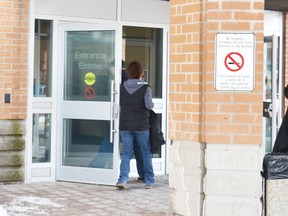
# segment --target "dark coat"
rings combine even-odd
[[[275,153],[280,152],[288,152],[288,109],[287,107],[286,113],[282,121],[282,123],[278,132],[275,143],[273,148],[273,152]]]
[[[285,115],[283,119],[279,130],[277,135],[275,143],[273,149],[273,153],[282,152],[282,153],[287,152],[288,152],[288,106]],[[284,90],[284,94],[287,99],[288,99],[288,85],[287,85]]]
[[[157,153],[161,146],[162,145],[166,143],[163,133],[161,129],[161,124],[159,119],[158,118],[157,114],[152,110],[150,110],[150,115],[149,119],[150,125],[150,136],[151,152],[153,153]]]

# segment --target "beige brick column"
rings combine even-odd
[[[170,149],[172,163],[170,184],[174,191],[172,195],[172,207],[175,213],[180,215],[231,216],[237,208],[229,208],[235,204],[241,211],[238,215],[259,215],[260,209],[260,189],[261,179],[260,175],[261,165],[262,121],[263,44],[264,0],[221,1],[177,0],[172,0],[170,13],[171,19],[170,40],[169,111],[169,138],[174,141]],[[215,63],[215,41],[217,32],[233,32],[240,33],[247,32],[255,34],[255,89],[250,92],[230,92],[216,91],[214,87]],[[252,191],[239,191],[235,185],[244,188],[248,184],[259,188]],[[234,184],[225,184],[224,179],[231,180]],[[252,204],[246,209],[246,200],[250,200]],[[221,180],[216,182],[217,175]],[[184,202],[178,201],[182,197]]]
[[[25,144],[24,139],[27,107],[28,55],[28,14],[29,0],[12,0],[6,1],[0,1],[0,86],[0,159],[0,182],[7,182],[24,181],[24,150]],[[4,94],[9,94],[11,98],[11,103],[4,103]]]

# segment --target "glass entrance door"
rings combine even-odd
[[[118,128],[118,113],[117,109],[118,105],[119,95],[115,86],[119,86],[119,76],[115,71],[116,67],[121,71],[120,60],[117,64],[116,48],[116,44],[117,32],[116,27],[103,27],[99,25],[93,26],[71,24],[69,25],[65,24],[60,29],[60,45],[63,49],[60,63],[61,77],[60,85],[61,93],[59,104],[60,113],[59,120],[60,131],[59,132],[59,153],[57,179],[62,180],[85,182],[104,184],[113,184],[117,181],[119,165],[119,137],[116,129]]]
[[[280,66],[279,61],[280,57],[279,41],[279,37],[275,35],[271,36],[264,37],[264,71],[263,76],[264,74],[263,81],[264,79],[263,88],[264,86],[263,93],[263,118],[264,132],[265,152],[272,152],[274,143],[276,138],[280,123],[281,113],[281,95],[280,91],[281,87],[281,79],[279,67]]]

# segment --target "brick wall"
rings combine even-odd
[[[0,74],[0,119],[26,119],[27,87],[28,54],[28,0],[13,0],[5,1],[0,1]],[[11,103],[4,103],[4,94],[11,94]]]
[[[203,99],[203,141],[210,143],[235,144],[262,144],[262,93],[263,71],[263,32],[264,6],[263,1],[241,1],[237,2],[225,1],[208,2],[205,16],[204,25],[205,31],[203,49],[206,53],[204,56],[203,86],[204,84]],[[231,92],[233,93],[216,92],[213,87],[214,83],[214,66],[215,55],[214,51],[215,43],[215,33],[224,31],[237,32],[252,32],[256,35],[255,56],[255,88],[253,92]]]
[[[28,64],[28,0],[6,0],[0,1],[0,182],[15,182],[24,181],[24,155],[25,141],[24,137],[25,133],[26,114],[27,106],[27,86]],[[4,103],[4,94],[10,94],[11,98],[11,103]]]
[[[201,103],[202,97],[201,93],[203,88],[202,81],[203,77],[202,73],[203,67],[202,63],[203,59],[202,47],[202,16],[201,11],[202,5],[201,1],[172,0],[170,3],[170,57],[169,84],[169,132],[171,140],[188,140],[198,142],[201,140],[200,134],[201,128]]]
[[[170,57],[169,110],[170,114],[169,121],[169,130],[170,138],[178,140],[201,141],[209,143],[234,144],[262,144],[262,91],[263,69],[262,63],[263,55],[263,37],[264,1],[207,1],[204,3],[201,1],[175,1],[171,1]],[[215,90],[214,85],[215,37],[217,32],[253,32],[256,36],[255,57],[256,61],[255,70],[255,89],[251,92],[220,92]]]

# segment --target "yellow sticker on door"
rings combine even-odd
[[[86,73],[84,77],[84,81],[88,86],[92,86],[96,81],[96,77],[94,73],[93,72],[90,72]]]

